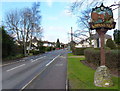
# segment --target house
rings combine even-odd
[[[48,47],[55,47],[56,42],[55,44],[55,42],[43,41],[43,46]]]
[[[97,48],[101,47],[100,46],[100,39],[98,33],[94,34],[92,34],[91,39],[92,37],[91,43],[92,41],[92,47]],[[77,44],[74,46],[78,48],[83,47],[91,47],[89,43],[89,38],[85,38],[87,39],[82,40]],[[105,34],[105,45],[107,40],[107,39],[111,39],[113,37],[109,36],[111,35]]]
[[[37,47],[38,45],[38,39],[35,37],[34,37],[31,42],[31,48],[30,45],[30,40],[27,44],[27,50],[37,50],[38,51]]]
[[[90,47],[88,40],[88,38],[86,39],[84,39],[80,41],[80,42],[75,45],[75,47],[79,48],[84,47]]]
[[[100,46],[100,39],[98,33],[94,34],[93,34],[91,38],[92,38],[92,42],[93,40],[92,44],[94,48],[99,48]],[[112,37],[110,36],[111,35],[105,34],[105,43],[106,45],[106,41],[109,39],[112,39]]]

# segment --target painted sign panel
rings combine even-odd
[[[91,17],[90,28],[93,29],[104,28],[111,29],[115,27],[115,22],[114,22],[112,9],[108,7],[105,7],[102,3],[100,7],[93,8],[92,10]]]

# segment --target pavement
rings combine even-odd
[[[2,89],[14,89],[14,91],[19,91],[25,89],[66,89],[66,85],[67,67],[67,51],[65,50],[56,50],[54,51],[53,51],[40,55],[29,57],[24,58],[16,61],[14,62],[3,64],[2,69]]]

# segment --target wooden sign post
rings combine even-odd
[[[95,73],[94,79],[94,83],[96,86],[103,87],[108,87],[113,85],[113,82],[112,82],[109,70],[106,66],[105,63],[105,50],[104,37],[105,33],[109,30],[115,28],[115,24],[117,23],[114,22],[112,9],[108,7],[105,7],[103,4],[103,2],[100,7],[93,8],[91,14],[91,22],[89,23],[90,25],[90,29],[93,30],[95,29],[98,34],[99,34],[101,43],[101,48],[100,53],[101,57],[100,55],[101,58],[100,67],[98,67]]]

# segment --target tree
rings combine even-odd
[[[11,36],[7,34],[6,29],[5,31],[4,26],[2,26],[1,28],[0,26],[0,31],[2,31],[2,58],[6,58],[4,57],[15,55],[15,48],[16,46],[14,40]]]
[[[92,31],[90,30],[89,23],[91,20],[90,18],[91,14],[90,15],[92,8],[93,8],[97,6],[98,6],[102,5],[100,4],[103,3],[103,0],[76,0],[75,3],[74,1],[70,7],[70,11],[73,15],[77,17],[77,22],[78,26],[80,29],[75,31],[74,36],[75,37],[77,42],[79,42],[85,38],[88,38],[88,41],[87,41],[90,45],[92,44],[91,39],[92,41],[91,35],[92,37]],[[114,10],[118,9],[120,6],[120,4],[116,4],[116,2],[113,2],[115,3],[109,6],[109,7],[113,9]],[[104,2],[106,1],[106,3],[110,1],[109,0],[104,0]],[[119,6],[116,8],[112,6],[114,6]]]
[[[108,39],[106,42],[106,47],[108,47],[112,49],[115,49],[116,47],[116,46],[113,40],[112,39]]]
[[[19,28],[21,24],[20,21],[20,15],[18,10],[14,10],[12,11],[7,13],[6,16],[5,21],[7,29],[10,33],[16,35],[17,36],[16,39],[18,41],[20,41],[20,29]]]
[[[10,12],[9,11],[6,15],[6,20],[5,20],[7,28],[12,35],[17,36],[16,39],[17,42],[21,44],[19,45],[23,45],[24,53],[25,57],[26,55],[26,51],[27,47],[26,43],[29,42],[29,47],[28,54],[31,47],[32,39],[34,37],[40,38],[42,34],[42,30],[40,22],[41,22],[41,17],[39,8],[40,4],[41,3],[33,3],[33,6],[30,8],[26,8],[19,10],[14,10]],[[21,41],[23,42],[20,42]]]
[[[32,12],[31,17],[32,21],[31,19],[32,28],[31,26],[31,32],[30,39],[29,48],[30,49],[32,41],[32,37],[35,36],[33,37],[37,36],[35,37],[40,38],[42,37],[41,34],[42,36],[42,31],[43,29],[41,27],[41,23],[40,25],[41,20],[40,9],[39,11],[40,3],[34,3],[32,9],[31,10]],[[29,54],[29,49],[28,51]]]
[[[116,30],[118,29],[114,30],[113,37],[114,35],[114,40],[117,45],[120,45],[120,30]]]
[[[96,0],[98,1],[92,0],[91,1],[89,4],[88,0],[82,0],[80,1],[76,1],[73,3],[72,3],[70,12],[76,16],[77,16],[77,23],[79,28],[80,26],[80,30],[76,30],[74,36],[75,37],[80,40],[84,38],[88,38],[88,41],[86,42],[90,43],[88,44],[92,46],[92,41],[91,43],[92,38],[91,40],[92,32],[92,30],[90,30],[89,24],[91,16],[90,14],[92,10],[92,8],[96,6],[101,4],[102,3],[101,0]]]
[[[60,44],[59,39],[57,39],[56,46],[56,48],[60,48]]]

